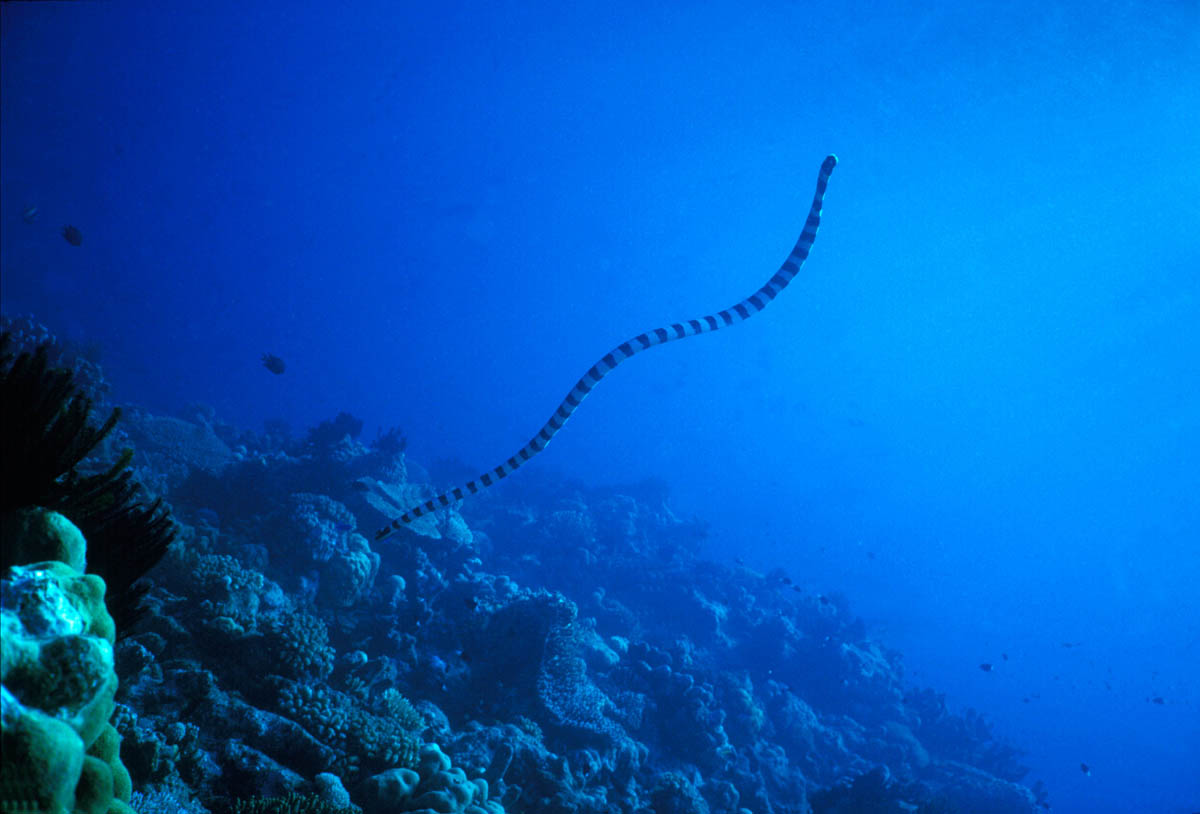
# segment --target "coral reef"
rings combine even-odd
[[[782,576],[703,560],[695,553],[706,529],[672,515],[661,483],[599,490],[534,478],[516,506],[494,493],[466,508],[441,507],[379,542],[361,535],[407,500],[435,492],[408,460],[398,431],[363,445],[357,420],[342,415],[297,441],[284,432],[244,433],[201,411],[194,424],[229,451],[218,456],[165,454],[172,433],[138,435],[145,475],[160,483],[181,523],[139,602],[144,617],[118,640],[91,568],[95,542],[61,515],[28,505],[12,507],[0,520],[29,562],[54,559],[58,564],[5,563],[4,738],[14,738],[40,722],[39,738],[70,737],[81,778],[111,774],[113,807],[126,798],[139,812],[419,812],[589,814],[801,814],[851,811],[1032,812],[1045,795],[1022,786],[1019,756],[974,712],[954,713],[936,692],[907,685],[897,655],[873,640],[842,598],[796,591]],[[57,391],[60,410],[38,417],[43,433],[66,415],[75,429],[49,432],[54,444],[26,452],[53,457],[43,488],[51,493],[89,481],[134,507],[128,469],[73,476],[97,435],[66,391]],[[3,798],[24,805],[53,768],[42,762],[41,774],[3,770]],[[24,382],[59,381],[34,354],[20,364]],[[140,427],[168,427],[154,416],[138,414]]]

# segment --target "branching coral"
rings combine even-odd
[[[231,814],[356,814],[357,808],[335,806],[314,795],[289,794],[285,797],[277,798],[253,798],[234,801]]]
[[[360,707],[351,697],[337,691],[320,687],[312,687],[281,679],[274,679],[278,690],[277,705],[281,713],[298,723],[317,739],[343,753],[336,766],[326,767],[336,770],[339,775],[354,778],[366,773],[397,767],[411,768],[416,766],[420,743],[413,731],[423,723],[411,706],[392,697],[384,701],[384,714],[376,714]]]

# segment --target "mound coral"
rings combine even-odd
[[[440,812],[444,814],[504,814],[504,809],[498,802],[489,799],[490,790],[488,782],[482,778],[469,779],[463,770],[452,766],[450,758],[443,753],[438,744],[423,744],[415,769],[394,769],[371,777],[364,784],[363,808],[366,814],[389,814],[393,812]]]
[[[28,518],[27,531],[13,540],[14,547],[37,560],[5,568],[0,583],[0,738],[4,758],[0,766],[0,810],[129,814],[130,778],[119,760],[119,737],[109,721],[113,711],[117,680],[113,661],[114,623],[104,605],[105,585],[101,577],[83,574],[78,566],[82,536],[63,516],[42,509],[42,518]],[[37,558],[36,554],[66,554],[68,561]]]

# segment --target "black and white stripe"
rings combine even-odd
[[[792,280],[806,259],[817,234],[821,216],[823,200],[829,178],[837,162],[836,155],[826,156],[820,168],[814,197],[805,225],[792,251],[776,273],[756,292],[734,305],[715,314],[643,333],[619,345],[593,365],[575,385],[538,433],[512,457],[464,485],[437,496],[409,510],[376,533],[375,539],[380,540],[415,519],[460,500],[503,479],[545,448],[599,381],[626,359],[653,346],[721,329],[745,320],[765,308]]]

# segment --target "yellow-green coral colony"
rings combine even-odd
[[[0,732],[4,756],[0,766],[0,811],[99,812],[106,814],[127,814],[132,783],[119,758],[119,737],[110,723],[117,684],[113,658],[114,624],[104,605],[104,580],[62,560],[46,559],[11,566],[3,571],[0,622]],[[22,533],[11,542],[27,556],[64,555],[78,564],[75,552],[83,536],[62,516],[42,509],[23,513]]]

